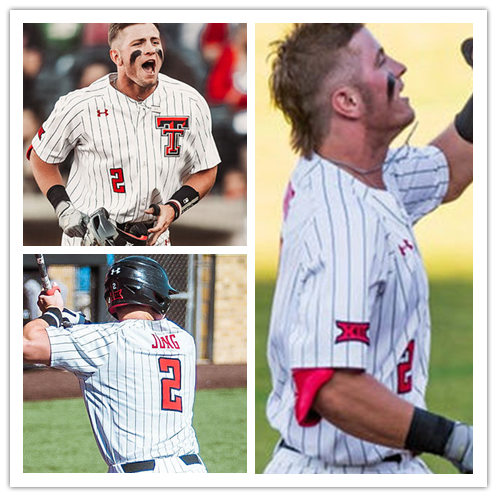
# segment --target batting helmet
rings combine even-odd
[[[149,306],[161,315],[166,313],[170,303],[169,295],[178,293],[178,291],[171,287],[165,270],[159,263],[149,257],[139,256],[129,256],[118,261],[109,268],[105,280],[105,298],[109,312],[116,318],[116,308],[127,305],[134,304]]]

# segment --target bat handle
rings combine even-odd
[[[53,294],[54,290],[52,288],[52,284],[48,275],[48,272],[45,263],[44,258],[42,254],[35,254],[35,256],[39,271],[43,289],[47,292],[52,291],[48,294]]]

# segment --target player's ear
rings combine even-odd
[[[122,65],[122,58],[118,49],[114,48],[111,48],[109,52],[109,56],[116,66],[118,66]]]
[[[356,119],[360,117],[362,111],[363,105],[362,99],[360,94],[355,88],[348,86],[341,86],[335,89],[331,95],[331,104],[335,113],[350,119]]]

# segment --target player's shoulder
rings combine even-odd
[[[416,170],[420,168],[438,168],[447,166],[447,160],[442,150],[435,146],[431,145],[425,146],[404,146],[399,148],[389,149],[384,165],[384,175],[397,176],[408,173],[412,170]]]
[[[121,323],[131,323],[130,326],[136,328],[137,324],[147,330],[158,331],[168,333],[185,333],[191,337],[190,333],[180,326],[180,325],[166,317],[156,320],[131,320],[121,321]]]
[[[294,171],[291,177],[291,182],[296,194],[300,195],[301,201],[322,204],[331,204],[336,205],[339,203],[352,204],[362,204],[365,200],[367,187],[365,185],[343,169],[337,166],[333,163],[317,154],[313,154],[310,158],[300,158]]]
[[[183,94],[188,96],[200,102],[205,102],[205,98],[201,94],[199,91],[192,86],[180,80],[171,77],[161,73],[159,75],[160,87],[160,91],[167,93],[168,92],[175,92]]]
[[[166,317],[163,318],[163,319],[159,321],[163,327],[171,332],[175,332],[174,333],[183,335],[187,338],[193,338],[191,334],[185,329],[177,323],[174,321]]]
[[[88,101],[94,100],[106,94],[110,84],[109,75],[105,75],[88,86],[82,88],[78,88],[67,93],[59,98],[56,104],[56,108],[62,109],[63,108],[66,113],[71,111],[76,112],[87,108]]]
[[[114,321],[116,322],[92,322],[77,324],[72,325],[67,328],[70,333],[85,334],[91,334],[95,333],[105,335],[111,335],[117,333],[122,327],[120,322]]]

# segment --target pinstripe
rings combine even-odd
[[[335,244],[335,240],[333,235],[334,231],[334,225],[331,207],[330,200],[325,193],[324,198],[326,209],[326,220],[329,222],[324,224],[329,226],[330,242],[330,249],[332,256],[331,264],[336,268],[336,262],[335,257],[336,251]],[[332,295],[336,295],[337,291],[336,282],[335,278],[331,278],[331,283],[332,287],[331,289]],[[335,305],[334,299],[330,299],[330,303],[331,307],[330,312],[332,317],[336,314]],[[330,355],[330,364],[334,363],[333,347],[329,347]],[[321,177],[323,180],[324,168],[323,164],[319,161],[321,168]],[[323,186],[327,184],[323,181]]]
[[[72,92],[59,99],[52,113],[43,125],[44,132],[41,137],[35,136],[32,143],[34,149],[44,162],[56,164],[64,161],[71,149],[75,149],[74,158],[67,183],[67,190],[76,208],[89,215],[102,206],[108,210],[111,219],[119,223],[149,221],[155,218],[143,212],[151,203],[166,202],[179,187],[188,175],[216,166],[221,161],[212,137],[210,111],[203,97],[195,90],[185,84],[160,74],[158,87],[150,97],[142,102],[136,102],[111,87],[109,75],[102,78],[86,88]],[[161,130],[154,126],[154,116],[186,115],[190,120],[190,127],[180,139],[181,154],[177,157],[166,157],[164,153],[167,136],[161,136]],[[110,168],[122,168],[126,190],[123,194],[113,191],[110,173]],[[82,242],[78,239],[69,240],[63,236],[63,244],[77,245]]]
[[[83,380],[82,387],[88,412],[97,443],[106,462],[110,465],[126,462],[193,453],[198,453],[198,444],[192,425],[195,382],[195,346],[192,336],[171,322],[164,321],[126,321],[119,323],[74,326],[71,330],[55,328],[48,329],[52,352],[52,365],[70,370]],[[158,357],[168,357],[178,359],[181,365],[181,388],[176,394],[183,398],[182,412],[161,410],[162,385],[161,380],[169,376],[158,371]],[[158,336],[174,336],[180,350],[165,348],[150,348],[154,342],[152,333]],[[185,467],[179,464],[178,471],[201,471],[196,467]]]
[[[435,147],[409,148],[400,156],[386,163],[384,176],[387,190],[373,190],[317,155],[309,160],[301,159],[291,177],[293,196],[281,230],[282,244],[271,315],[267,354],[274,387],[268,399],[267,413],[270,423],[291,446],[317,461],[316,467],[306,459],[299,462],[299,454],[278,449],[268,467],[268,473],[276,469],[298,473],[309,471],[340,473],[401,472],[394,464],[380,462],[393,451],[385,447],[364,442],[338,430],[325,420],[308,427],[298,426],[294,412],[295,391],[291,368],[340,367],[361,367],[396,394],[398,386],[398,364],[407,357],[404,353],[410,340],[416,340],[411,372],[413,388],[401,396],[413,404],[423,407],[427,379],[430,332],[427,280],[413,231],[413,224],[424,214],[434,209],[445,195],[448,178],[445,157]],[[336,341],[341,332],[336,325],[337,320],[369,324],[369,345],[359,341]],[[405,472],[425,472],[418,462]]]
[[[370,474],[392,474],[396,473],[407,474],[427,474],[431,472],[420,458],[408,456],[404,458],[400,464],[393,462],[381,462],[376,464],[351,466],[343,465],[331,465],[317,458],[315,458],[284,449],[277,449],[272,459],[264,471],[265,474]]]

